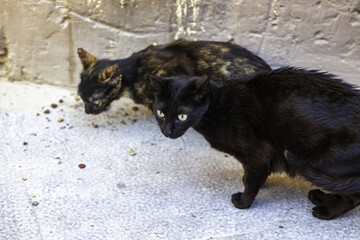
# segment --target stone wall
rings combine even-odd
[[[227,40],[231,39],[262,57],[273,67],[288,65],[326,70],[338,75],[347,81],[360,84],[360,0],[205,0],[56,0],[1,0],[0,7],[0,77],[16,80],[20,79],[66,86],[77,86],[81,65],[75,50],[80,46],[99,58],[122,58],[151,44],[161,44],[180,38],[196,40]]]

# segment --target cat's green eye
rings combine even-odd
[[[185,121],[186,120],[188,116],[185,114],[180,114],[179,113],[178,118],[180,121]]]
[[[157,115],[162,118],[165,116],[163,112],[159,110],[157,110]]]

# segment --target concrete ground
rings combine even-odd
[[[241,164],[231,157],[212,149],[202,137],[191,129],[182,139],[171,140],[162,136],[153,117],[140,105],[138,111],[130,99],[124,99],[116,102],[108,112],[95,116],[85,115],[82,101],[75,101],[76,90],[23,82],[0,82],[0,239],[200,239],[360,239],[360,207],[335,220],[330,221],[318,220],[311,215],[312,204],[307,199],[307,192],[314,187],[300,179],[291,179],[283,175],[271,175],[250,209],[242,210],[234,208],[230,200],[231,194],[243,190],[242,179],[243,172]],[[50,106],[54,103],[58,104],[55,109]],[[81,169],[78,164],[85,164]],[[50,113],[43,113],[48,109]]]

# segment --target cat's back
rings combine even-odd
[[[257,108],[260,113],[262,121],[277,126],[297,124],[303,126],[321,126],[325,128],[336,129],[347,123],[354,127],[360,124],[360,93],[355,87],[329,74],[316,71],[293,68],[284,68],[280,69],[243,77],[234,77],[234,79],[229,79],[223,87],[223,97],[228,105],[232,104],[235,111],[250,112]]]
[[[219,80],[233,74],[243,75],[258,72],[270,70],[269,65],[262,59],[246,49],[232,42],[200,41],[176,40],[176,41],[163,45],[152,45],[141,51],[136,54],[142,63],[148,67],[146,68],[156,69],[161,72],[165,70],[165,68],[169,69],[181,65],[185,67],[186,64],[192,69],[193,73],[188,75],[207,75],[213,79]]]
[[[320,101],[331,104],[339,104],[351,101],[360,103],[360,92],[356,87],[328,73],[322,72],[315,70],[307,70],[296,68],[287,67],[276,70],[256,74],[250,77],[240,79],[239,81],[245,83],[246,87],[250,89],[259,99],[270,97],[275,101],[285,101],[286,99],[297,98],[305,98],[310,99],[314,102]]]
[[[256,101],[261,107],[264,121],[268,124],[268,128],[273,130],[282,132],[284,136],[302,136],[302,134],[309,136],[313,134],[319,136],[328,132],[337,132],[346,129],[360,133],[360,93],[354,86],[343,81],[330,74],[316,71],[292,68],[285,68],[255,75],[252,79],[243,80],[243,83],[238,83],[239,86],[245,86],[248,91],[253,94]]]
[[[199,71],[209,71],[211,68],[223,74],[223,76],[228,76],[232,74],[251,74],[257,72],[266,71],[271,69],[265,61],[247,49],[231,41],[226,42],[210,41],[194,41],[178,40],[167,46],[168,49],[178,49],[179,51],[183,51],[195,61]]]

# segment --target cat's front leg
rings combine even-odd
[[[244,188],[244,192],[241,192],[233,194],[231,198],[232,202],[236,208],[242,209],[249,208],[257,195],[260,188],[265,182],[267,178],[270,174],[270,170],[268,166],[254,167],[246,165],[243,164],[244,170],[245,171],[243,179],[245,190]]]

